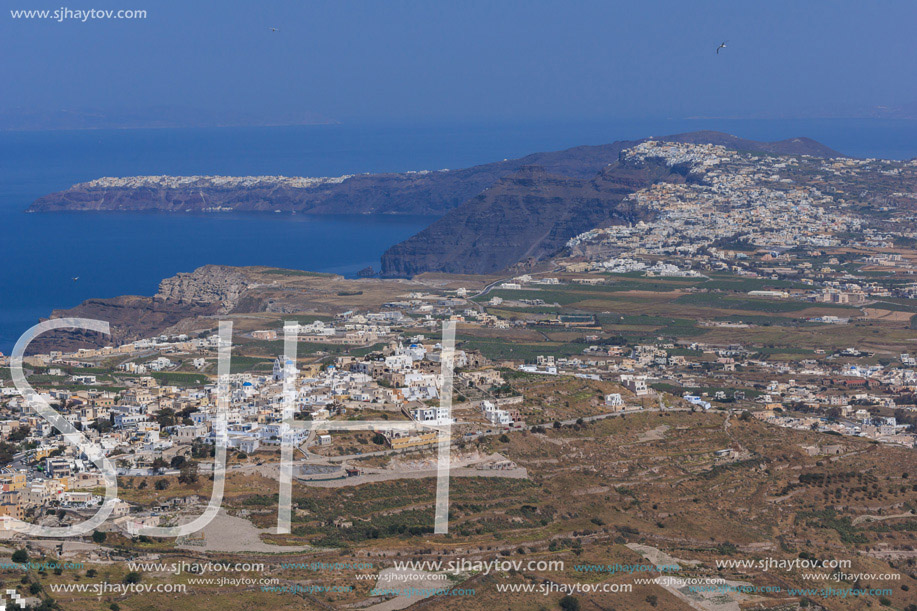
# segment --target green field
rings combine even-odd
[[[743,310],[755,312],[784,313],[799,311],[815,307],[820,308],[836,309],[850,312],[855,315],[859,312],[848,306],[837,304],[813,303],[794,301],[782,301],[763,299],[732,297],[716,293],[695,293],[681,296],[673,300],[673,304],[708,307],[720,309]]]
[[[263,274],[286,276],[305,277],[333,277],[334,274],[298,270],[284,269],[273,269],[262,272]]]
[[[585,343],[573,342],[566,343],[562,342],[515,342],[507,340],[485,339],[474,337],[457,337],[457,341],[461,341],[461,350],[475,350],[479,351],[488,358],[494,360],[511,359],[533,361],[539,355],[570,356],[580,354],[589,346]]]

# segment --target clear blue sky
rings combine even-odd
[[[858,114],[873,106],[912,104],[917,100],[916,2],[782,1],[753,2],[488,0],[479,2],[310,0],[201,2],[160,0],[3,0],[0,30],[0,110],[24,106],[46,110],[100,108],[119,110],[165,105],[271,114],[309,111],[344,121],[539,118],[734,116],[798,116]],[[146,20],[96,20],[86,23],[12,19],[8,9],[61,8],[147,9]],[[718,57],[714,50],[723,39],[730,44]]]

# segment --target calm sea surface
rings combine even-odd
[[[19,334],[55,308],[71,307],[88,298],[131,294],[152,295],[160,279],[207,264],[266,265],[353,275],[368,264],[378,269],[380,256],[386,248],[423,229],[432,219],[385,217],[321,217],[277,215],[23,214],[23,210],[36,198],[100,176],[175,174],[334,176],[348,173],[457,168],[548,150],[702,129],[724,130],[746,138],[772,140],[806,135],[849,155],[900,158],[917,157],[917,122],[862,120],[777,121],[698,120],[598,121],[528,124],[321,126],[257,128],[0,133],[0,351],[8,353]]]

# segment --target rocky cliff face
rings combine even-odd
[[[684,182],[685,178],[661,163],[632,163],[616,162],[588,180],[553,175],[536,166],[530,166],[510,177],[504,178],[491,188],[445,216],[420,233],[388,250],[382,257],[382,274],[391,277],[407,277],[426,271],[481,274],[497,272],[520,261],[544,259],[558,253],[572,236],[595,227],[641,220],[639,213],[623,201],[627,195],[658,181]]]
[[[154,297],[138,296],[121,296],[109,299],[90,299],[71,309],[53,311],[50,318],[82,317],[110,322],[111,335],[105,336],[93,332],[57,331],[38,336],[30,347],[30,353],[47,352],[52,349],[69,351],[77,349],[121,344],[141,338],[154,336],[186,319],[228,313],[235,309],[248,290],[257,285],[248,279],[243,269],[209,264],[190,273],[181,273],[160,283],[159,292]]]
[[[547,258],[561,250],[567,240],[581,231],[611,223],[631,222],[642,219],[622,202],[624,196],[660,180],[681,180],[676,171],[660,167],[638,166],[620,161],[617,157],[595,173],[587,175],[571,171],[568,165],[555,165],[561,172],[544,167],[531,166],[502,179],[485,191],[448,213],[422,232],[391,248],[382,257],[382,275],[388,277],[407,277],[426,271],[457,273],[493,273],[520,262]],[[721,145],[734,150],[790,155],[809,155],[823,157],[838,157],[840,153],[804,137],[770,143],[756,142],[717,132],[693,132],[660,138],[667,141]],[[620,152],[643,141],[614,143],[604,150],[605,155],[612,150]]]
[[[107,321],[110,325],[110,336],[91,332],[59,330],[41,335],[29,346],[29,353],[46,353],[52,350],[74,351],[79,348],[90,348],[127,343],[141,338],[154,336],[185,319],[192,317],[213,315],[217,313],[217,307],[213,305],[190,305],[141,296],[121,296],[108,299],[90,299],[71,309],[53,310],[51,319],[76,317]]]
[[[236,307],[246,290],[255,285],[237,268],[213,265],[207,265],[189,273],[180,273],[161,282],[157,294],[154,299],[175,304],[179,306],[215,306],[218,313],[229,313]]]

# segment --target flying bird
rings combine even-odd
[[[718,55],[720,50],[720,49],[728,47],[727,46],[727,42],[729,41],[724,41],[717,47],[716,52]]]
[[[77,281],[79,280],[79,276],[75,277],[72,277],[72,281]]]
[[[277,28],[272,27],[271,30],[272,32],[276,32],[280,30]]]

